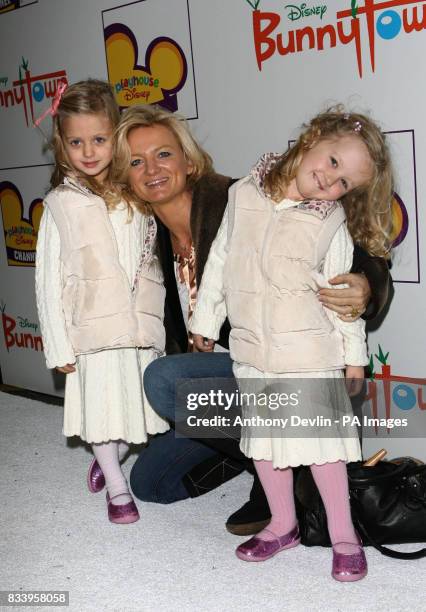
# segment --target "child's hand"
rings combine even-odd
[[[60,367],[56,367],[55,369],[60,372],[66,374],[71,373],[76,371],[75,364],[67,364],[64,366]]]
[[[363,385],[364,375],[364,366],[351,366],[347,365],[345,374],[346,382],[346,386],[349,396],[355,396],[359,394],[361,390]]]
[[[193,341],[194,347],[195,347],[197,351],[204,352],[212,352],[214,349],[215,341],[204,337],[198,334],[194,334],[192,335]]]

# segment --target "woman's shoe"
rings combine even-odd
[[[255,536],[246,542],[237,547],[236,552],[237,557],[245,561],[254,562],[264,561],[270,558],[282,550],[297,546],[300,542],[300,537],[298,525],[296,525],[291,531],[282,536],[278,536],[269,530],[266,530],[273,535],[275,539],[267,541]]]
[[[90,492],[95,493],[100,492],[105,486],[105,478],[103,473],[95,457],[90,464],[87,476],[87,484]]]
[[[245,536],[253,535],[263,530],[270,523],[271,515],[268,502],[258,476],[255,472],[249,500],[240,508],[229,517],[226,523],[226,530],[234,535]]]
[[[363,578],[367,575],[367,563],[364,551],[361,544],[345,543],[337,543],[332,546],[333,552],[332,570],[331,574],[334,579],[341,582],[357,581]]]
[[[139,520],[140,516],[136,506],[133,499],[129,502],[125,504],[117,505],[113,504],[112,500],[122,494],[117,495],[110,499],[108,492],[105,500],[107,500],[108,516],[109,520],[114,523],[121,524],[127,524],[135,522]]]

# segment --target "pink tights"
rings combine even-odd
[[[311,471],[325,507],[329,533],[332,544],[340,542],[357,543],[357,539],[352,522],[350,511],[348,481],[345,461],[338,461],[333,463],[317,464],[310,465]],[[292,468],[274,469],[271,461],[255,460],[254,464],[268,500],[272,516],[271,521],[267,528],[257,535],[264,540],[273,539],[272,531],[277,537],[283,535],[291,530],[297,522],[294,499],[293,486],[293,475]]]
[[[107,443],[97,444],[92,444],[92,449],[105,477],[106,487],[109,494],[110,498],[115,498],[113,503],[118,505],[128,503],[132,499],[129,493],[127,482],[120,465],[120,461],[124,456],[128,449],[128,445],[122,442],[111,441]]]

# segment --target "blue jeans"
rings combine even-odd
[[[198,440],[176,436],[175,431],[171,430],[164,434],[153,437],[147,447],[143,449],[131,471],[130,483],[135,496],[142,500],[160,503],[169,503],[190,497],[190,492],[185,484],[188,473],[204,462],[220,465],[221,473],[228,473],[223,482],[247,468],[247,460],[239,449],[237,440]],[[148,366],[144,375],[144,385],[146,394],[151,405],[158,414],[173,424],[175,420],[175,392],[176,380],[184,378],[233,378],[232,361],[228,353],[189,353],[158,358]],[[220,458],[215,462],[219,450]],[[226,466],[221,465],[225,460]]]

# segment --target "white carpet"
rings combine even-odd
[[[0,448],[2,517],[0,529],[0,590],[69,590],[71,611],[218,611],[322,611],[326,612],[426,610],[425,581],[426,559],[418,561],[403,561],[386,558],[368,547],[369,575],[358,583],[337,584],[330,576],[331,553],[329,549],[299,547],[282,553],[264,563],[251,564],[240,561],[234,556],[234,549],[242,540],[226,532],[224,525],[227,516],[246,500],[250,485],[250,477],[243,475],[207,495],[166,506],[137,502],[142,519],[133,525],[113,525],[107,520],[104,493],[93,495],[88,492],[85,481],[90,456],[83,446],[68,446],[61,433],[62,409],[58,407],[0,392]],[[415,550],[416,544],[397,547],[403,550]],[[33,610],[67,610],[59,607],[37,608]],[[126,465],[127,473],[134,459],[132,455]]]

